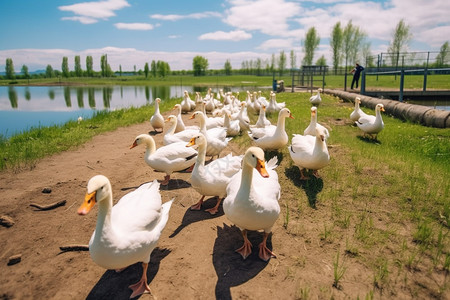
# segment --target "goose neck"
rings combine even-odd
[[[111,224],[111,213],[113,201],[112,200],[112,195],[110,192],[105,200],[99,201],[98,209],[98,213],[95,234],[95,239],[100,239],[104,231],[110,231],[112,227]],[[111,187],[109,187],[109,190],[111,190]]]
[[[252,167],[244,162],[243,163],[241,179],[241,184],[239,189],[239,193],[242,194],[249,195],[252,182],[253,172],[253,167]],[[248,199],[248,197],[243,197],[243,199]]]

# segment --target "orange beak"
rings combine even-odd
[[[81,206],[79,207],[78,212],[79,215],[86,215],[92,208],[95,204],[96,202],[95,197],[96,199],[96,191],[92,192],[94,193],[87,194],[85,195],[85,199]]]
[[[188,119],[194,119],[195,118],[195,114],[194,114]]]
[[[139,145],[137,143],[136,141],[136,139],[130,147],[131,150],[133,148]]]
[[[294,118],[291,113],[289,116],[289,118],[294,119]]]
[[[186,147],[190,147],[196,145],[195,140],[195,138],[191,138],[190,141],[186,146]]]
[[[269,175],[265,167],[265,162],[263,160],[259,160],[258,158],[257,162],[256,169],[260,174],[262,177],[267,178],[269,177]]]
[[[384,107],[381,107],[380,110],[381,111],[385,112],[385,111]]]

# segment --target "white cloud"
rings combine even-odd
[[[261,45],[257,47],[257,49],[266,50],[274,49],[278,51],[282,50],[291,49],[294,47],[293,44],[293,40],[291,39],[269,39],[261,44]]]
[[[97,19],[88,17],[79,16],[76,16],[72,17],[65,17],[61,18],[61,20],[78,21],[83,24],[90,24],[97,23],[98,21]]]
[[[221,14],[216,12],[204,12],[202,13],[195,13],[186,15],[172,14],[168,15],[156,14],[150,15],[150,18],[155,19],[167,21],[176,21],[184,19],[199,19],[215,17],[221,17]]]
[[[82,21],[81,17],[93,19],[101,19],[105,20],[111,17],[115,16],[115,11],[130,6],[126,0],[104,0],[106,1],[83,2],[71,5],[63,6],[59,6],[58,9],[62,11],[66,11],[73,12],[77,17],[70,19],[76,21]],[[86,24],[91,24],[89,23],[83,23]]]
[[[271,36],[287,36],[289,31],[288,21],[301,13],[301,8],[299,4],[295,2],[288,2],[284,0],[260,0],[256,1],[252,0],[230,0],[231,7],[225,11],[226,16],[223,20],[225,23],[236,28],[249,31],[255,30]]]
[[[176,39],[181,37],[181,35],[169,35],[168,38],[171,39]]]
[[[154,29],[154,26],[152,24],[144,23],[117,23],[113,25],[118,29],[133,30],[150,30]]]
[[[226,32],[222,31],[218,31],[204,34],[198,37],[199,40],[221,40],[236,41],[247,40],[252,38],[252,35],[241,30],[238,30],[234,31]]]

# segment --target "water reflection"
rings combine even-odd
[[[8,95],[11,105],[12,108],[18,108],[18,100],[17,93],[14,87],[8,87]]]
[[[89,118],[98,110],[120,109],[130,107],[139,107],[145,105],[152,105],[155,98],[160,98],[164,101],[173,98],[181,98],[185,90],[192,95],[197,91],[205,95],[209,87],[180,86],[111,86],[103,87],[57,86],[16,86],[0,87],[0,136],[8,137],[23,130],[28,130],[33,127],[57,125],[76,119],[81,115],[84,119]],[[240,92],[248,90],[261,90],[261,87],[222,87],[225,92]],[[211,90],[217,93],[221,87],[216,87]]]

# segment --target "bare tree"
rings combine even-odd
[[[401,52],[406,52],[409,44],[412,38],[412,34],[410,32],[410,28],[402,18],[397,25],[393,33],[392,40],[388,48],[388,52],[391,56],[391,60],[392,66],[398,66],[399,57]]]
[[[449,44],[447,40],[442,46],[441,45],[440,51],[436,58],[436,65],[440,67],[447,65],[448,63],[449,48]]]
[[[294,50],[291,50],[290,53],[290,67],[291,69],[295,69],[296,67],[296,56]]]

